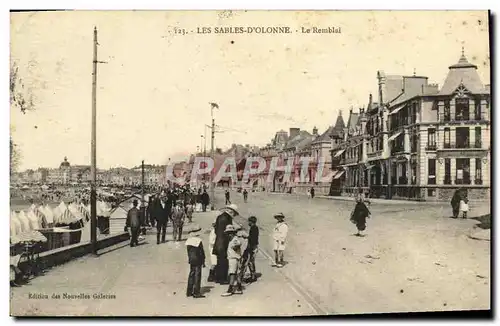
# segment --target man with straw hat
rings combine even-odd
[[[201,288],[202,268],[205,267],[205,255],[202,241],[200,237],[200,230],[192,230],[189,234],[189,236],[185,243],[187,248],[188,260],[190,266],[190,270],[188,280],[187,291],[186,293],[187,297],[200,298],[204,297],[201,293]]]
[[[275,255],[275,264],[272,266],[279,267],[283,267],[284,263],[284,252],[286,244],[286,240],[288,231],[288,226],[284,221],[285,217],[283,213],[279,213],[273,216],[278,221],[274,228],[273,233],[273,248]]]
[[[238,215],[237,206],[232,204],[221,209],[221,214],[217,216],[215,223],[215,232],[216,236],[214,245],[212,253],[217,256],[217,265],[215,271],[215,279],[217,283],[224,284],[228,284],[228,264],[227,253],[229,241],[228,236],[225,232],[227,226],[232,225],[234,217]]]

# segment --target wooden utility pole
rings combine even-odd
[[[141,211],[141,218],[144,226],[146,220],[145,209],[145,173],[144,160],[142,160],[141,169],[141,205],[140,209]],[[145,236],[145,229],[143,229],[143,233]]]
[[[97,256],[97,214],[96,181],[96,98],[97,76],[97,47],[98,43],[97,38],[97,28],[94,26],[93,53],[93,63],[92,86],[92,104],[91,149],[91,192],[90,196],[91,208],[91,245],[93,254]]]
[[[211,156],[212,160],[214,163],[214,167],[211,172],[210,174],[211,194],[211,209],[215,211],[215,192],[214,173],[215,166],[214,157],[214,149],[215,127],[215,120],[213,114],[214,107],[215,108],[219,109],[219,106],[215,103],[211,103],[211,115],[212,119],[211,134]]]

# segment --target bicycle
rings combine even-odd
[[[24,241],[20,243],[24,245],[24,251],[20,255],[17,266],[18,270],[18,274],[16,277],[16,281],[27,282],[34,277],[41,275],[44,271],[44,267],[39,256],[40,248],[39,243],[32,241]]]

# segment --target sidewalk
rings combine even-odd
[[[283,276],[270,267],[269,261],[262,254],[258,254],[256,261],[258,272],[263,273],[258,282],[248,285],[243,294],[230,297],[221,297],[227,286],[206,282],[210,262],[208,256],[208,229],[215,217],[215,212],[194,214],[193,222],[202,226],[204,246],[207,257],[207,268],[203,269],[202,290],[207,297],[202,299],[189,298],[185,297],[188,270],[187,257],[184,242],[156,245],[156,237],[153,233],[146,236],[146,243],[135,248],[130,248],[126,242],[107,249],[100,257],[87,256],[55,268],[43,276],[32,280],[31,284],[11,289],[11,315],[18,316],[202,316],[287,316],[310,315],[316,313],[302,297],[288,285]],[[80,298],[63,298],[64,294],[77,295],[82,294]],[[98,294],[102,297],[109,296],[109,298],[96,299],[91,297]],[[46,300],[30,298],[35,297],[47,296]],[[167,240],[171,239],[171,234],[167,234]],[[51,298],[59,294],[61,298]]]

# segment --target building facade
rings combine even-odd
[[[477,66],[469,63],[463,52],[458,63],[450,66],[448,74],[441,89],[435,84],[429,84],[427,77],[417,76],[387,76],[380,70],[377,75],[379,92],[377,103],[373,102],[371,94],[367,110],[360,109],[359,122],[355,132],[347,130],[346,142],[332,150],[332,159],[341,156],[336,167],[346,174],[345,180],[331,189],[334,193],[345,195],[353,195],[362,191],[376,198],[421,200],[431,201],[440,200],[449,200],[455,191],[460,188],[466,188],[471,199],[490,198],[490,119],[491,105],[489,86],[483,85],[477,72]]]

